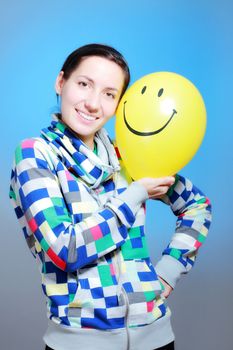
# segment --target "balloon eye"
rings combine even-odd
[[[144,86],[141,91],[141,95],[142,93],[143,95],[146,90],[146,86]]]
[[[162,88],[161,88],[158,93],[158,97],[160,97],[163,93],[164,89]]]

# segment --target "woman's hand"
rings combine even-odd
[[[162,197],[168,190],[170,186],[174,184],[175,180],[175,177],[171,176],[167,176],[169,177],[155,178],[144,178],[137,180],[140,184],[144,186],[148,193],[148,195],[150,199],[154,199]]]
[[[158,277],[165,288],[165,289],[162,294],[162,296],[165,296],[163,297],[167,298],[173,290],[173,288],[164,280],[159,276]]]

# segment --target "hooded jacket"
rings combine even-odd
[[[181,275],[187,273],[193,265],[199,248],[205,239],[210,225],[210,202],[187,178],[177,175],[175,183],[163,198],[164,202],[170,206],[177,219],[176,229],[171,241],[155,268],[151,263],[144,230],[145,218],[145,202],[149,196],[143,186],[137,182],[128,183],[125,170],[121,165],[116,151],[104,128],[100,130],[95,135],[97,154],[91,150],[66,126],[55,115],[50,126],[42,130],[40,137],[25,140],[17,147],[11,177],[10,196],[27,243],[38,263],[42,278],[42,287],[47,300],[49,326],[44,338],[47,345],[56,350],[93,349],[108,349],[111,341],[111,349],[153,349],[164,345],[175,339],[170,324],[170,311],[162,294],[164,287],[158,278],[158,274],[174,288]]]

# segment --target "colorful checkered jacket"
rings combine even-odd
[[[116,151],[105,130],[102,129],[96,133],[97,155],[92,151],[75,136],[56,116],[48,128],[42,130],[40,137],[25,140],[17,147],[11,178],[10,194],[17,217],[21,225],[27,243],[40,267],[43,291],[46,296],[49,319],[56,324],[66,327],[106,330],[145,326],[165,316],[170,311],[162,294],[164,287],[158,278],[158,274],[174,288],[177,280],[193,266],[197,252],[206,237],[210,223],[210,202],[187,178],[177,175],[175,183],[162,200],[169,205],[177,218],[175,233],[155,269],[151,263],[144,229],[145,217],[145,202],[148,197],[144,187],[136,181],[129,184],[120,165]]]

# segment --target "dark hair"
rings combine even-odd
[[[64,73],[64,79],[68,79],[73,72],[78,66],[85,57],[92,56],[98,56],[103,57],[118,64],[122,69],[124,73],[124,83],[121,95],[122,96],[126,90],[128,86],[130,79],[130,73],[128,65],[122,54],[112,47],[107,45],[99,44],[93,43],[95,44],[90,44],[82,46],[74,51],[68,56],[61,69]]]

